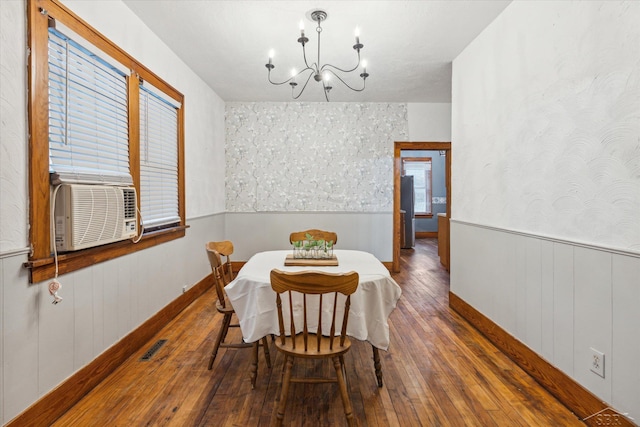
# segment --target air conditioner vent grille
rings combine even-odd
[[[136,196],[135,189],[128,187],[70,184],[63,184],[59,190],[56,200],[55,218],[56,222],[56,244],[59,250],[76,250],[113,242],[135,237],[137,229],[136,212]]]
[[[134,189],[123,189],[124,207],[124,218],[129,219],[136,218],[136,193]]]
[[[73,227],[73,246],[81,246],[91,242],[106,241],[112,241],[122,234],[122,224],[124,217],[124,210],[122,203],[118,203],[122,193],[118,187],[86,186],[80,187],[74,186],[73,197],[75,201],[73,209],[74,220]]]

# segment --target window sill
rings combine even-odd
[[[433,218],[434,215],[432,214],[417,214],[416,212],[415,217],[418,218]]]
[[[141,240],[137,243],[127,240],[106,245],[91,248],[74,252],[69,252],[58,255],[58,274],[60,275],[69,273],[95,264],[113,259],[151,247],[163,243],[183,237],[188,226],[178,226],[168,229],[164,229],[149,233],[143,236]],[[24,267],[30,269],[30,283],[36,283],[53,278],[55,275],[55,264],[53,256],[47,258],[33,259],[25,263]]]

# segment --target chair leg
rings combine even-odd
[[[285,368],[284,375],[281,392],[280,399],[278,406],[276,418],[276,426],[281,426],[284,418],[284,414],[286,407],[286,402],[291,378],[293,362],[293,357],[285,356],[285,360],[284,362]]]
[[[258,353],[259,341],[255,341],[253,344],[252,349],[252,359],[250,372],[251,386],[252,389],[255,389],[255,385],[257,377],[258,359]]]
[[[341,362],[341,358],[338,356],[334,356],[333,359],[334,367],[336,372],[338,384],[344,407],[346,419],[349,426],[354,426],[355,422],[351,404],[343,374],[343,366]]]
[[[349,387],[349,383],[348,378],[346,374],[346,368],[344,360],[344,355],[341,355],[339,356],[340,360],[341,368],[343,376],[348,391]]]
[[[220,345],[224,340],[226,336],[231,320],[231,315],[224,314],[223,320],[221,328],[216,339],[212,353],[209,362],[208,369],[211,370],[217,355]]]
[[[270,369],[272,366],[271,367],[270,353],[268,345],[268,342],[266,337],[263,337],[262,340],[262,344],[265,356],[266,363],[268,368]]]
[[[228,317],[228,320],[227,325],[222,336],[221,343],[224,343],[226,339],[231,323],[232,319],[232,315],[230,313],[229,315],[225,315],[225,317]]]
[[[380,359],[379,355],[378,348],[372,345],[373,354],[374,366],[376,376],[378,385],[378,387],[382,387],[383,386],[382,375]]]

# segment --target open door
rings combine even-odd
[[[433,150],[444,151],[446,156],[445,165],[446,199],[446,220],[447,226],[451,213],[451,142],[400,142],[396,141],[394,144],[394,191],[393,214],[393,257],[392,268],[393,272],[400,272],[400,245],[401,233],[400,202],[400,179],[402,167],[401,152],[409,150]],[[449,237],[447,232],[445,245],[446,247],[446,257],[448,268],[449,248]]]

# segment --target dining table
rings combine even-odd
[[[244,341],[249,343],[257,341],[266,336],[279,334],[279,326],[275,292],[271,289],[270,272],[274,269],[290,272],[313,270],[330,273],[343,273],[354,271],[359,274],[359,283],[356,292],[352,294],[347,327],[347,335],[358,340],[369,342],[372,346],[374,365],[378,386],[382,386],[382,373],[378,349],[388,351],[390,343],[388,319],[402,293],[400,286],[396,283],[385,266],[371,253],[355,250],[342,250],[334,249],[333,265],[318,265],[330,263],[311,260],[295,260],[297,264],[308,265],[290,265],[292,250],[275,250],[256,253],[242,267],[235,278],[224,288],[237,316]]]

